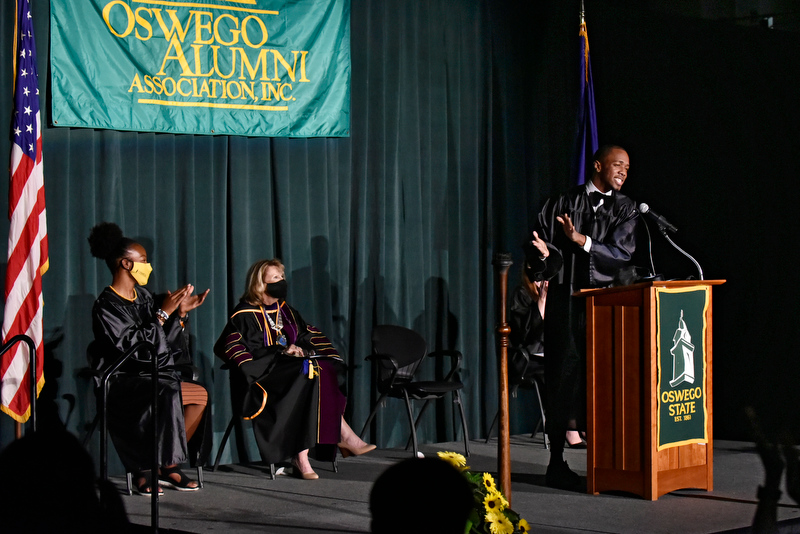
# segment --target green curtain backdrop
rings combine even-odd
[[[508,0],[352,0],[352,137],[333,139],[284,139],[198,136],[45,128],[43,133],[51,266],[44,278],[46,383],[39,406],[43,424],[63,424],[81,436],[96,412],[89,382],[83,375],[92,301],[110,278],[104,265],[90,256],[86,239],[92,224],[112,220],[147,247],[155,266],[151,288],[162,291],[189,282],[212,293],[191,320],[196,360],[212,398],[215,450],[230,417],[228,376],[210,350],[241,292],[247,267],[257,258],[279,256],[287,265],[291,302],[331,337],[347,359],[348,420],[359,431],[373,399],[370,369],[364,362],[373,325],[392,322],[419,330],[431,347],[463,350],[466,409],[471,437],[482,437],[497,407],[494,282],[491,259],[495,251],[515,254],[509,284],[516,284],[521,260],[519,247],[545,197],[568,186],[573,127],[579,2]],[[648,204],[682,229],[675,239],[702,263],[706,277],[729,280],[714,290],[714,431],[717,438],[749,439],[742,408],[753,403],[775,428],[787,427],[800,437],[800,422],[777,407],[800,403],[795,315],[799,295],[786,264],[786,234],[799,223],[794,192],[800,112],[793,90],[800,82],[800,43],[794,34],[740,27],[730,22],[683,19],[645,11],[639,2],[592,0],[587,7],[601,141],[627,146],[633,162],[625,193]],[[0,124],[10,128],[12,4],[0,7]],[[372,438],[381,446],[402,446],[409,435],[401,403],[390,400],[378,419]],[[48,0],[33,0],[44,120],[48,120]],[[695,274],[694,267],[656,234],[653,245],[656,267],[670,279]],[[454,438],[449,405],[427,415],[419,434],[425,443]],[[535,423],[536,401],[522,394],[512,401],[512,431],[525,432]],[[247,426],[244,437],[226,451],[223,461],[258,457]],[[13,439],[13,420],[0,416],[0,446]],[[9,153],[9,135],[0,135],[0,155]],[[8,222],[0,217],[0,236],[7,236]]]
[[[159,292],[187,283],[212,291],[204,306],[191,315],[195,359],[212,399],[215,450],[231,416],[228,376],[212,353],[213,344],[243,289],[245,271],[254,260],[276,256],[286,263],[290,303],[331,337],[347,361],[348,421],[360,431],[374,399],[368,356],[372,326],[388,322],[416,329],[428,340],[429,348],[457,348],[464,353],[465,406],[472,438],[483,436],[497,406],[493,253],[518,246],[527,225],[525,210],[503,211],[500,224],[495,224],[494,196],[525,201],[524,150],[525,123],[519,110],[531,93],[512,103],[497,92],[528,78],[520,32],[509,32],[508,17],[516,16],[506,3],[433,1],[421,2],[354,0],[352,4],[352,134],[350,138],[288,139],[197,136],[55,128],[44,130],[44,153],[51,268],[44,278],[46,361],[46,388],[39,406],[43,425],[62,423],[81,436],[96,412],[90,382],[80,374],[86,365],[85,348],[92,338],[90,314],[94,298],[111,279],[104,263],[90,256],[86,236],[96,222],[113,221],[147,248],[155,271],[148,286]],[[389,401],[374,425],[372,439],[381,446],[403,446],[409,434],[402,401]],[[422,442],[460,439],[460,430],[453,434],[452,405],[443,403],[427,414],[419,431]],[[33,7],[42,73],[47,70],[48,1],[36,0]],[[223,462],[258,456],[246,423],[245,446],[228,446]],[[535,401],[521,394],[515,416],[527,430],[536,411]],[[3,51],[10,49],[13,9],[3,9],[0,18]],[[5,59],[0,79],[0,102],[11,102],[10,68]],[[495,173],[524,186],[512,194],[492,181]],[[519,141],[500,148],[491,143],[496,129]],[[11,439],[10,422],[2,422],[2,441]],[[39,83],[46,102],[49,80],[43,75]],[[0,124],[9,123],[5,106]],[[8,153],[4,137],[0,153]]]

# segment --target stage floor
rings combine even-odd
[[[534,533],[713,533],[749,528],[755,511],[757,486],[763,482],[763,468],[752,442],[715,441],[714,491],[682,490],[665,495],[653,502],[622,494],[591,495],[550,489],[544,485],[544,475],[549,455],[539,434],[534,440],[527,436],[514,436],[511,440],[512,474],[512,508],[529,522]],[[320,478],[316,481],[305,481],[289,476],[268,477],[268,468],[260,464],[222,466],[215,472],[205,469],[205,487],[197,492],[179,492],[166,488],[164,496],[159,499],[159,525],[162,529],[194,533],[217,532],[232,534],[261,532],[282,534],[317,533],[370,533],[369,495],[372,483],[392,463],[411,456],[407,451],[386,448],[358,458],[339,459],[339,473],[334,473],[331,463],[312,463]],[[497,473],[497,439],[485,444],[483,440],[471,442],[468,464],[475,470]],[[778,519],[783,522],[781,532],[800,532],[800,509],[784,491],[778,510]],[[135,524],[150,525],[150,499],[134,495],[122,496],[129,518]],[[570,466],[585,477],[586,459],[585,450],[569,449],[564,454]],[[443,450],[463,453],[463,442],[422,445],[421,451],[430,457]],[[124,477],[112,478],[119,488],[124,488]]]

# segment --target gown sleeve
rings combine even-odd
[[[315,326],[308,324],[300,315],[296,310],[290,307],[289,309],[297,326],[298,332],[298,336],[295,344],[303,349],[307,352],[313,351],[314,355],[319,356],[327,356],[335,358],[339,358],[340,356],[330,340]]]
[[[602,286],[612,284],[619,270],[631,264],[633,261],[639,239],[637,224],[638,218],[632,215],[625,217],[618,217],[602,240],[593,240],[590,250],[592,285]]]
[[[543,320],[536,301],[534,301],[527,289],[522,286],[518,286],[513,293],[509,310],[509,320],[511,329],[510,338],[513,347],[524,347],[531,355],[543,352]]]
[[[254,313],[246,309],[234,312],[222,333],[215,344],[214,349],[215,354],[227,362],[239,366],[246,362],[267,358],[272,359],[283,350],[282,346],[275,345],[265,346],[264,339],[264,331],[262,325],[256,318]]]
[[[133,305],[124,305],[107,296],[102,296],[96,301],[93,311],[93,321],[96,339],[102,340],[102,344],[107,348],[111,347],[120,355],[128,350],[140,341],[149,341],[155,346],[159,361],[159,368],[170,365],[172,361],[164,331],[155,315],[152,304],[152,298],[147,295],[142,296],[144,302]],[[143,363],[151,362],[148,351],[142,350],[132,357],[132,361]]]

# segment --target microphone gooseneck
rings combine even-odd
[[[701,267],[697,261],[690,255],[676,244],[668,235],[668,231],[677,232],[677,228],[666,220],[665,218],[652,211],[647,203],[639,203],[639,212],[647,216],[656,222],[662,234],[673,247],[686,257],[694,264],[698,271],[699,277],[700,280],[704,280],[704,275]]]
[[[639,203],[639,211],[643,214],[648,216],[658,224],[660,228],[665,228],[670,231],[674,233],[678,231],[676,227],[670,223],[667,219],[651,210],[648,204],[644,203]]]

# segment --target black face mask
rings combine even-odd
[[[271,297],[279,299],[285,299],[287,295],[288,289],[288,284],[285,279],[274,283],[266,283],[266,293]]]

